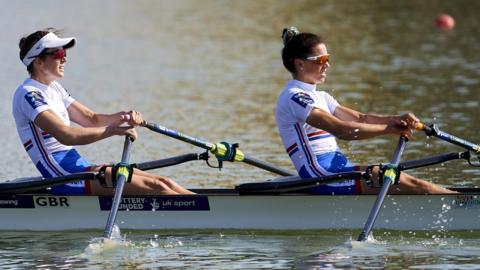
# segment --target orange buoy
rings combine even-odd
[[[455,25],[455,21],[452,16],[451,16],[447,14],[441,14],[439,15],[438,15],[435,22],[437,27],[438,28],[444,30],[449,30],[453,29]]]

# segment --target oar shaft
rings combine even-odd
[[[196,160],[200,160],[202,159],[202,155],[201,154],[191,153],[192,154],[187,154],[173,157],[164,159],[144,162],[140,163],[133,164],[131,165],[140,170],[149,170],[166,167],[175,165],[190,161]]]
[[[364,179],[366,172],[354,171],[352,172],[347,172],[335,174],[312,178],[304,178],[297,176],[282,177],[278,179],[273,179],[272,181],[260,182],[246,183],[238,185],[234,188],[241,194],[283,193],[293,191],[303,190],[310,188],[332,183],[336,183],[353,179]]]
[[[464,159],[468,160],[470,155],[468,151],[466,152],[454,152],[438,155],[425,158],[416,160],[407,161],[399,163],[398,167],[401,171],[413,169],[442,163],[452,160],[460,159]]]
[[[118,172],[116,178],[116,185],[114,197],[112,203],[111,209],[108,217],[104,232],[104,238],[109,239],[111,238],[112,231],[115,223],[118,210],[120,204],[123,191],[126,180],[127,180],[128,174],[127,175],[123,172]],[[121,162],[123,164],[128,164],[129,161],[132,142],[131,138],[127,136],[125,139],[124,145]],[[119,171],[122,169],[120,167]]]
[[[217,145],[194,137],[189,136],[180,132],[153,123],[145,122],[141,125],[155,132],[177,139],[191,144],[202,148],[208,150],[213,153],[215,153],[220,149],[217,149]],[[241,161],[254,166],[284,176],[289,176],[295,174],[291,172],[277,167],[272,164],[244,155],[241,159],[234,161]]]
[[[124,143],[124,149],[122,153],[121,162],[124,163],[128,163],[130,159],[130,156],[132,144],[132,140],[130,137],[126,136]]]
[[[215,150],[216,147],[215,144],[204,141],[197,138],[192,137],[177,131],[158,125],[159,124],[149,123],[145,122],[143,126],[144,126],[151,130],[164,135],[177,139],[208,150]]]
[[[471,142],[468,141],[452,135],[439,130],[438,130],[436,134],[434,136],[456,145],[476,152],[480,152],[480,146]]]
[[[295,174],[287,170],[280,168],[275,167],[263,161],[253,158],[254,157],[245,156],[243,162],[254,166],[277,174],[283,176],[291,176],[295,175]]]
[[[95,180],[97,176],[97,173],[87,172],[82,173],[76,173],[68,175],[49,178],[37,177],[31,177],[16,179],[0,183],[0,194],[5,193],[19,193],[43,189],[54,185],[65,184],[81,180],[89,181],[91,180]]]
[[[357,240],[360,241],[365,241],[369,235],[377,218],[384,200],[387,194],[389,188],[392,183],[393,179],[390,177],[384,177],[383,185],[378,195],[377,196],[376,200],[363,229]],[[398,165],[401,156],[405,148],[407,140],[405,136],[401,136],[398,144],[393,156],[391,163],[393,165]]]
[[[99,173],[95,172],[84,172],[82,173],[76,173],[68,175],[48,178],[38,177],[30,177],[14,179],[0,183],[0,194],[24,193],[23,192],[38,190],[50,187],[56,185],[65,184],[81,180],[84,181],[88,181],[97,180]],[[202,154],[190,153],[192,154],[187,154],[164,159],[132,164],[132,166],[141,170],[150,170],[175,165],[194,160],[199,160],[203,159]]]
[[[398,165],[399,161],[400,163],[401,156],[403,153],[406,145],[407,139],[406,137],[402,136],[401,136],[399,140],[399,142],[393,156],[391,163],[395,165]]]
[[[417,123],[416,128],[418,130],[423,130],[427,135],[428,136],[434,136],[443,140],[464,148],[471,150],[477,153],[480,153],[480,145],[476,144],[455,136],[440,130],[434,125],[429,126],[422,123]]]

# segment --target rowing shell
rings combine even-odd
[[[227,189],[194,190],[198,195],[148,196],[124,197],[120,203],[117,224],[123,229],[140,229],[144,230],[171,229],[262,229],[285,230],[316,229],[361,229],[376,197],[375,195],[349,195],[345,196],[323,195],[312,195],[296,193],[278,194],[241,195],[234,190]],[[112,198],[103,196],[56,196],[41,193],[37,194],[0,194],[0,230],[22,230],[53,231],[103,228],[112,203]],[[386,198],[383,208],[376,222],[376,228],[399,230],[480,230],[480,189],[464,189],[461,194],[443,195],[391,195]]]

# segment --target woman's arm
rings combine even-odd
[[[64,124],[64,123],[52,110],[47,110],[42,112],[35,118],[34,123],[43,130],[47,132],[57,139],[61,143],[67,145],[82,145],[92,143],[114,135],[129,135],[134,139],[138,138],[135,129],[130,126],[121,127],[120,125],[126,121],[120,119],[115,122],[113,121],[108,125],[100,127],[72,127]]]
[[[407,126],[410,128],[414,129],[416,123],[420,121],[413,114],[409,113],[402,115],[390,115],[386,116],[373,114],[365,114],[357,111],[350,108],[339,105],[335,110],[334,115],[340,119],[346,121],[352,121],[361,123],[374,124],[398,125],[403,126]]]
[[[387,134],[401,134],[411,138],[412,135],[410,129],[404,126],[394,124],[361,122],[360,119],[367,119],[362,114],[350,109],[343,109],[339,112],[340,116],[337,116],[337,111],[341,108],[346,108],[338,106],[335,111],[335,115],[332,115],[318,108],[313,108],[306,120],[306,122],[310,125],[326,131],[336,136],[337,138],[347,140],[357,140],[366,139]]]
[[[115,122],[122,121],[126,121],[127,112],[118,112],[114,114],[99,114],[89,109],[89,108],[77,101],[74,101],[68,108],[68,113],[71,120],[76,123],[84,127],[98,127],[107,126]]]

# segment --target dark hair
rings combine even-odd
[[[294,59],[300,58],[304,58],[310,56],[313,52],[314,47],[323,42],[322,38],[314,34],[310,33],[301,33],[294,27],[291,27],[283,29],[282,36],[284,47],[282,50],[282,57],[283,63],[285,67],[288,71],[292,73],[296,73],[294,63]]]
[[[33,33],[27,36],[21,38],[19,42],[19,46],[20,50],[19,55],[21,61],[23,61],[23,59],[31,48],[33,47],[33,45],[46,35],[51,32],[57,34],[61,31],[54,28],[45,28],[47,29],[40,30]],[[31,75],[33,71],[33,62],[27,67],[27,70]],[[39,58],[45,57],[44,56],[44,55],[40,55]]]

